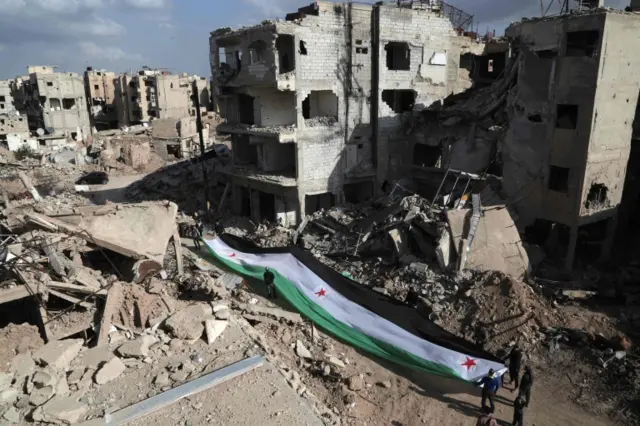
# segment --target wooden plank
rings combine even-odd
[[[122,299],[122,285],[117,281],[112,284],[108,291],[107,297],[100,324],[97,343],[98,346],[108,344],[108,336],[111,325],[111,321],[114,314],[120,307]]]
[[[100,289],[98,290],[94,288],[78,285],[52,281],[47,282],[48,287],[55,290],[63,290],[74,291],[85,294],[107,295],[107,291],[104,289]]]

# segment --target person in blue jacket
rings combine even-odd
[[[486,402],[488,399],[490,406],[491,412],[495,412],[495,407],[493,397],[497,392],[500,386],[500,380],[493,369],[490,369],[487,376],[483,377],[477,384],[478,386],[482,386],[482,401],[481,403],[483,410],[486,406]]]

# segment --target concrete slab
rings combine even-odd
[[[37,350],[33,355],[33,359],[40,364],[60,370],[66,370],[70,363],[78,354],[83,344],[83,339],[68,339],[70,340],[52,341]]]
[[[529,260],[521,241],[520,236],[507,208],[503,206],[494,206],[490,207],[483,207],[483,213],[465,265],[466,268],[482,270],[494,270],[501,271],[515,277],[519,277],[529,270]],[[461,241],[467,237],[471,215],[471,209],[447,211],[447,218],[451,231],[455,250],[461,255]]]

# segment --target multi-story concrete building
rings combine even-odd
[[[13,80],[0,80],[0,114],[9,114],[13,113],[17,110],[13,92]]]
[[[373,195],[381,183],[404,163],[411,164],[412,151],[404,136],[403,125],[408,112],[428,106],[461,88],[458,83],[460,53],[459,32],[443,12],[441,2],[402,2],[393,5],[317,2],[286,16],[286,22],[272,22],[236,31],[222,29],[212,32],[210,40],[210,54],[214,91],[214,107],[227,120],[217,130],[233,134],[232,145],[234,165],[225,171],[231,180],[233,205],[237,213],[260,219],[278,220],[285,225],[294,225],[306,214],[342,201],[359,201]]]
[[[116,110],[115,87],[116,73],[103,70],[94,70],[89,66],[84,74],[84,82],[90,116],[92,124],[97,130],[103,130],[117,128],[118,118]]]
[[[195,104],[192,98],[194,80],[198,88],[200,105],[202,110],[206,111],[210,106],[208,81],[204,77],[171,74],[165,71],[146,69],[139,71],[136,75],[124,74],[115,78],[116,107],[118,114],[118,122],[120,126],[135,124],[161,118],[182,118],[196,115]]]
[[[52,135],[68,136],[74,139],[80,139],[91,134],[91,130],[83,80],[77,73],[65,73],[55,72],[51,66],[28,66],[29,78],[16,81],[16,90],[20,91],[20,102],[24,108],[28,117],[29,128],[32,132],[41,129],[46,133]]]
[[[518,208],[520,225],[531,226],[531,235],[549,235],[565,249],[565,266],[571,269],[576,248],[588,252],[594,249],[606,256],[610,251],[626,179],[638,180],[627,167],[632,147],[632,131],[636,115],[640,85],[640,59],[636,54],[636,45],[632,42],[640,32],[640,15],[606,9],[594,9],[572,14],[524,21],[510,26],[505,34],[512,39],[512,51],[518,55],[520,63],[517,84],[511,94],[513,101],[512,116],[503,148],[503,179],[505,191]],[[638,195],[638,188],[630,197],[634,206]]]

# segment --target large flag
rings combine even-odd
[[[397,364],[436,375],[468,381],[476,381],[485,376],[491,367],[500,375],[504,370],[504,365],[500,359],[473,344],[446,331],[421,316],[412,308],[403,303],[368,289],[321,263],[308,253],[295,247],[270,249],[257,248],[250,243],[233,236],[225,236],[203,241],[218,261],[241,275],[261,280],[267,266],[274,273],[277,296],[285,299],[304,316],[329,333],[354,347]]]

